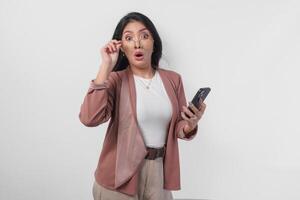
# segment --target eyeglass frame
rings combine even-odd
[[[125,37],[124,40],[122,36],[121,40],[122,42],[126,41],[124,42],[129,42],[130,44],[133,40],[135,42],[137,42],[134,37],[133,37],[132,41],[131,41],[127,41],[126,38],[128,35],[124,36]],[[149,38],[145,39],[145,40],[149,39],[153,41],[154,41],[154,40],[151,35],[152,34],[145,33],[149,35]],[[140,37],[143,35],[141,33],[139,36],[138,42],[139,40],[139,44],[141,40],[142,40],[144,39]]]

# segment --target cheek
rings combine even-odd
[[[122,47],[124,51],[128,51],[130,48],[128,44],[122,44]]]
[[[129,55],[131,55],[133,50],[131,49],[133,48],[128,45],[122,45],[123,50],[127,57],[127,58],[131,56]]]
[[[153,45],[155,45],[151,42],[147,42],[149,43],[145,43],[144,46],[145,49],[152,52],[153,50]]]

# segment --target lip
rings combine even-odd
[[[144,59],[144,53],[141,51],[136,51],[134,54],[134,58],[139,61]],[[141,56],[136,56],[139,54],[143,55]]]
[[[140,61],[144,59],[144,56],[141,56],[137,57],[139,56],[134,56],[134,58],[138,61]]]

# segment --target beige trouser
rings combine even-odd
[[[130,196],[116,191],[110,190],[102,186],[95,181],[93,185],[93,194],[94,200],[173,200],[173,196],[171,191],[163,189],[163,161],[161,156],[153,160],[144,159],[144,163],[140,172],[138,187],[138,193],[134,196]]]

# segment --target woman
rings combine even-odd
[[[206,106],[202,101],[198,109],[191,104],[186,108],[186,100],[181,76],[176,72],[158,67],[162,52],[162,44],[155,27],[148,17],[140,13],[132,12],[123,17],[118,24],[112,39],[101,50],[102,62],[97,77],[90,82],[90,86],[82,104],[79,116],[80,120],[85,126],[94,127],[106,122],[110,119],[97,167],[94,174],[93,196],[95,200],[106,200],[110,199],[117,200],[129,199],[142,200],[146,199],[153,200],[166,200],[173,199],[171,190],[180,190],[180,171],[179,164],[178,139],[189,140],[194,138],[198,129],[198,123],[204,112]]]

